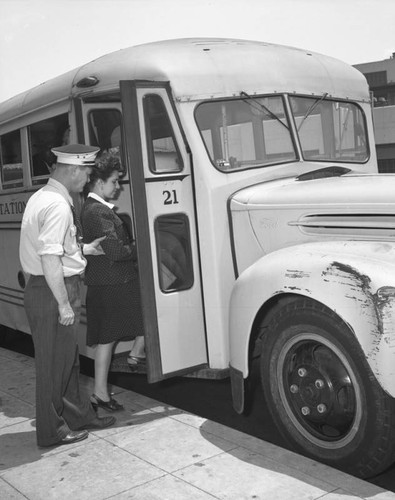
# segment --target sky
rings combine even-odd
[[[395,52],[395,43],[393,21],[395,17],[395,0],[0,0],[0,102],[54,77],[77,67],[105,54],[127,47],[153,41],[176,38],[217,37],[256,40],[302,48],[332,56],[351,64],[355,64],[387,59]]]

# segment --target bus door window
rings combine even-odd
[[[9,189],[23,186],[23,169],[21,145],[20,129],[1,135],[0,161],[1,175],[2,189]]]
[[[144,97],[144,107],[149,161],[149,168],[153,173],[178,172],[183,170],[183,162],[182,157],[178,149],[170,119],[167,112],[165,105],[161,97],[155,93]]]
[[[115,153],[122,151],[122,131],[121,126],[122,116],[119,110],[104,108],[90,110],[88,117],[89,141],[90,145],[97,146],[103,151],[111,151]]]
[[[52,117],[32,124],[28,127],[30,148],[30,161],[32,177],[34,185],[45,183],[47,178],[52,171],[52,167],[56,161],[56,157],[51,151],[52,148],[68,144],[70,128],[67,114],[63,114],[58,116]]]
[[[175,214],[159,216],[155,221],[155,233],[158,261],[158,271],[160,288],[164,292],[171,292],[189,289],[192,287],[194,281],[190,237],[189,222],[186,214],[179,214]]]
[[[134,239],[135,235],[133,219],[131,216],[132,212],[129,187],[125,190],[124,186],[128,184],[128,175],[123,158],[123,138],[122,115],[120,109],[116,108],[117,103],[101,103],[99,104],[87,104],[85,116],[85,131],[90,145],[99,147],[102,152],[106,152],[119,158],[121,163],[120,180],[121,188],[117,200],[117,214],[123,221],[132,239]]]

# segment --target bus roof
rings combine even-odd
[[[136,80],[169,81],[175,98],[179,100],[196,100],[238,95],[243,91],[249,94],[272,93],[297,93],[313,95],[322,95],[327,92],[328,96],[364,101],[369,101],[369,92],[365,78],[358,70],[347,64],[331,57],[296,48],[262,42],[235,39],[193,38],[160,41],[127,48],[108,54],[55,78],[41,84],[0,104],[0,124],[41,107],[89,92],[103,92],[117,89],[120,80]],[[93,75],[99,80],[98,84],[90,89],[77,88],[76,83],[82,79]]]

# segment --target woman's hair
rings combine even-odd
[[[92,169],[89,180],[85,187],[88,193],[98,180],[105,181],[112,175],[114,171],[122,172],[122,168],[119,153],[109,152],[103,152],[96,160],[96,165]]]

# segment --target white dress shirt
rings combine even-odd
[[[64,277],[82,274],[86,266],[86,260],[83,256],[76,239],[76,231],[71,210],[72,200],[66,188],[56,180],[50,178],[45,186],[31,196],[25,209],[22,221],[19,253],[23,270],[27,273],[34,275],[44,275],[41,260],[41,255],[56,255],[61,256]]]

